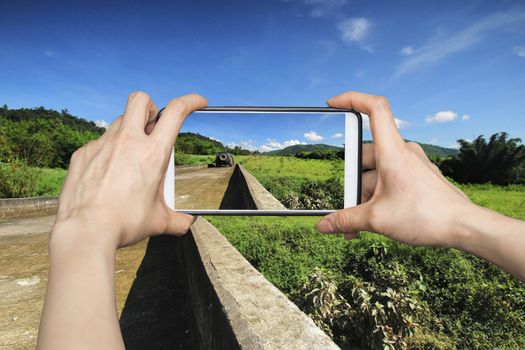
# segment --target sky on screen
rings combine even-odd
[[[322,143],[341,147],[344,143],[344,114],[306,114],[302,113],[292,114],[282,114],[252,113],[248,114],[226,113],[196,113],[188,118],[180,131],[198,133],[219,141],[232,148],[236,146],[253,151],[265,152],[284,148],[290,146],[304,144],[317,144]]]
[[[0,52],[0,103],[13,107],[43,106],[60,110],[66,108],[72,113],[100,123],[109,123],[123,111],[127,95],[132,91],[141,90],[148,92],[160,107],[172,98],[188,92],[198,92],[207,97],[211,105],[322,106],[329,97],[350,89],[387,96],[404,138],[445,146],[455,146],[458,138],[468,139],[507,130],[511,136],[525,138],[525,4],[521,1],[448,0],[438,1],[279,0],[167,1],[89,1],[2,1],[0,15],[2,48]],[[275,135],[268,138],[280,143],[296,138]],[[311,128],[300,133],[313,132],[322,136],[322,131]],[[366,129],[364,138],[370,138],[370,132]]]

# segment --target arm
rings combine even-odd
[[[206,105],[206,101],[198,95],[188,95],[171,101],[163,112],[163,116],[155,125],[155,118],[158,110],[145,93],[133,93],[129,98],[124,115],[116,119],[101,138],[88,144],[74,153],[60,197],[56,221],[50,236],[50,257],[48,286],[41,319],[38,340],[38,349],[68,349],[72,348],[103,349],[124,348],[116,313],[114,283],[114,265],[116,249],[133,244],[150,236],[165,233],[179,235],[185,233],[193,222],[193,217],[170,210],[163,200],[164,175],[177,134],[186,116],[193,111]]]
[[[525,282],[525,222],[510,218],[473,204],[459,189],[452,185],[428,159],[418,144],[404,141],[399,133],[386,98],[351,92],[334,97],[327,102],[330,106],[338,108],[351,108],[369,115],[374,144],[363,144],[363,168],[371,170],[363,174],[362,193],[362,204],[355,207],[338,211],[323,218],[317,226],[319,231],[325,233],[344,233],[347,239],[354,238],[361,229],[379,233],[402,242],[413,245],[453,247],[476,255],[498,265]]]

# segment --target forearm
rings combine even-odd
[[[115,247],[90,238],[101,234],[81,225],[73,225],[69,224],[54,228],[50,242],[50,258],[48,287],[42,316],[38,342],[38,349],[68,349],[72,348],[109,349],[124,348],[115,308],[114,273]]]
[[[525,222],[516,219],[510,218],[488,209],[473,205],[464,212],[459,218],[457,240],[453,246],[464,251],[475,255],[493,263],[499,266],[519,279],[525,282]]]

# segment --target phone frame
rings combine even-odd
[[[275,113],[306,113],[319,114],[332,113],[345,114],[345,154],[344,177],[344,207],[346,208],[361,204],[362,160],[362,117],[360,113],[351,109],[339,109],[327,107],[273,107],[251,106],[214,106],[205,108],[195,111],[194,113],[266,113],[270,114]],[[166,173],[164,185],[164,200],[167,206],[175,211],[193,215],[240,216],[322,216],[334,212],[339,209],[327,210],[294,210],[290,209],[286,210],[233,209],[210,209],[194,210],[174,209],[175,203],[175,175],[174,152],[172,150]],[[355,146],[357,149],[357,168],[355,202],[351,199],[351,193],[347,193],[347,176],[353,171],[347,165],[347,160],[349,160],[353,147],[347,147],[347,136],[353,128],[348,122],[349,118],[348,114],[352,114],[356,117],[357,125],[357,138]]]

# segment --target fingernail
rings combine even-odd
[[[325,218],[324,218],[318,223],[317,228],[321,233],[328,233],[333,232],[333,228],[332,223],[329,219]]]

